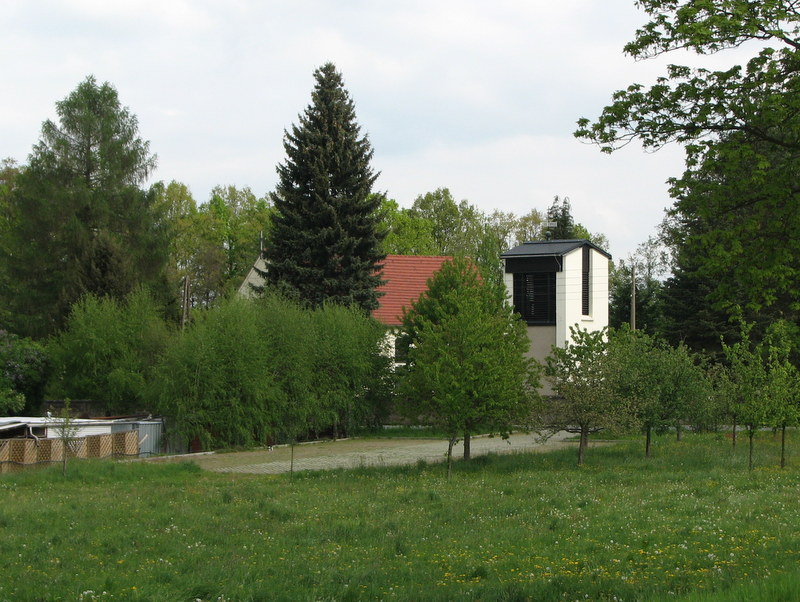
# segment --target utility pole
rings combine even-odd
[[[636,287],[635,264],[631,261],[631,295],[630,318],[630,324],[631,330],[636,330]]]
[[[190,299],[190,288],[189,277],[188,272],[184,278],[184,282],[182,298],[182,303],[181,330],[185,330],[184,329],[189,318],[189,314],[190,308],[189,309]]]

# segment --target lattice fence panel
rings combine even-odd
[[[26,466],[62,461],[66,452],[67,458],[83,458],[138,457],[139,453],[138,431],[125,431],[117,433],[94,435],[83,438],[73,438],[65,441],[60,439],[10,439],[0,440],[0,473],[12,472]]]

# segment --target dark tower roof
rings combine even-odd
[[[563,256],[571,251],[587,245],[610,259],[611,255],[590,241],[585,239],[574,239],[570,240],[550,240],[526,242],[501,254],[501,258],[526,257],[530,257]]]

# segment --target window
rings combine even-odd
[[[590,249],[588,246],[584,246],[582,250],[583,251],[582,264],[582,316],[590,316]]]
[[[515,309],[530,325],[556,325],[556,297],[555,292],[556,272],[535,272],[533,273],[514,273],[514,283],[513,300]]]

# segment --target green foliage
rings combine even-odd
[[[796,363],[796,356],[800,349],[798,342],[799,325],[790,323],[784,320],[780,320],[770,325],[765,336],[769,352],[767,360],[770,377],[769,382],[769,394],[773,401],[775,410],[769,425],[773,428],[798,425],[800,421],[800,375]]]
[[[709,298],[716,290],[718,281],[701,276],[698,271],[698,267],[703,260],[702,256],[691,256],[678,252],[672,275],[664,283],[661,293],[663,316],[662,330],[664,338],[674,345],[684,343],[692,350],[718,361],[722,356],[721,339],[729,340],[736,334],[735,327],[730,323],[728,313],[713,305]]]
[[[164,224],[171,234],[170,259],[170,278],[176,291],[184,292],[185,278],[189,279],[189,309],[207,306],[239,286],[261,250],[262,238],[269,226],[272,209],[267,198],[259,198],[247,187],[215,186],[208,201],[197,207],[189,189],[183,184],[173,181],[165,186],[161,181],[154,186],[159,212]]]
[[[754,2],[746,0],[646,0],[639,3],[651,20],[636,32],[636,37],[624,50],[638,60],[685,48],[703,56],[746,45],[754,50],[745,65],[734,64],[720,71],[669,64],[666,75],[649,88],[636,84],[614,94],[613,100],[594,123],[581,118],[576,136],[595,142],[607,153],[637,138],[645,148],[656,149],[672,141],[686,143],[687,169],[681,178],[673,179],[671,194],[676,200],[666,232],[677,259],[676,272],[665,288],[666,333],[673,342],[684,340],[694,349],[719,353],[718,336],[733,334],[726,324],[736,306],[743,308],[745,320],[765,324],[780,318],[796,320],[800,306],[798,264],[800,223],[796,210],[800,121],[797,117],[800,85],[800,15],[793,0]]]
[[[50,368],[43,346],[30,339],[19,337],[6,331],[0,330],[0,414],[15,414],[26,409],[26,414],[38,414],[41,410],[41,405]]]
[[[624,324],[630,324],[631,314],[631,286],[635,276],[636,320],[635,329],[643,330],[652,335],[663,335],[664,313],[662,289],[663,285],[662,279],[669,270],[669,262],[665,248],[657,239],[652,237],[638,246],[635,252],[612,267],[609,277],[609,327],[618,328]]]
[[[440,188],[435,191],[420,195],[415,200],[409,213],[415,217],[421,219],[431,224],[433,243],[439,255],[473,256],[481,228],[482,214],[476,207],[463,200],[457,204],[448,188]]]
[[[529,423],[538,386],[538,372],[525,355],[528,345],[525,327],[505,301],[500,287],[482,281],[473,263],[457,258],[451,262],[446,262],[429,283],[428,291],[420,296],[403,317],[404,342],[408,345],[407,364],[399,373],[398,393],[405,403],[405,412],[412,417],[419,417],[445,429],[451,441],[462,434],[466,437],[482,428],[505,435],[515,426]]]
[[[8,257],[12,251],[10,235],[13,227],[13,215],[11,209],[11,194],[15,187],[16,179],[21,170],[13,159],[7,158],[0,161],[0,259]],[[0,301],[11,294],[12,281],[9,277],[7,262],[0,260],[0,291],[6,291],[5,295],[0,293]],[[10,323],[11,316],[5,304],[0,304],[0,329]]]
[[[513,229],[513,237],[512,246],[523,244],[525,242],[544,239],[544,235],[542,229],[542,222],[546,220],[546,214],[536,209],[532,209],[530,212],[519,217]]]
[[[39,337],[53,333],[65,323],[71,304],[87,293],[120,299],[140,285],[147,284],[165,303],[170,296],[164,271],[168,248],[165,231],[159,227],[153,205],[154,198],[140,187],[155,166],[155,157],[149,153],[149,144],[139,137],[136,117],[120,104],[116,91],[108,82],[99,86],[93,77],[88,77],[65,99],[57,103],[58,123],[47,121],[43,124],[41,140],[33,149],[28,167],[17,176],[9,205],[14,217],[9,243],[4,250],[11,280],[16,283],[8,300],[12,309],[12,327],[18,333]]]
[[[172,341],[158,367],[152,388],[153,399],[159,411],[171,419],[170,428],[173,436],[185,443],[197,438],[207,446],[249,445],[268,442],[277,428],[281,391],[270,370],[271,349],[259,326],[265,317],[254,304],[235,297],[217,305],[213,309],[197,313],[191,326]]]
[[[433,222],[429,219],[416,215],[412,210],[400,208],[395,200],[383,198],[382,204],[383,226],[386,232],[385,237],[382,242],[382,251],[386,254],[409,255],[438,255],[440,252],[433,238]]]
[[[383,257],[380,251],[381,238],[385,233],[379,229],[381,196],[370,194],[377,175],[370,166],[373,151],[367,137],[361,135],[356,119],[354,105],[335,66],[329,62],[314,72],[316,82],[311,104],[300,117],[300,123],[285,134],[284,146],[288,159],[277,167],[279,182],[273,198],[276,212],[273,218],[265,257],[270,265],[267,277],[270,284],[295,289],[303,301],[315,308],[328,301],[346,305],[353,304],[365,310],[377,308],[376,288],[381,280],[374,270]]]
[[[244,277],[261,251],[261,236],[269,228],[271,207],[267,198],[259,198],[247,187],[238,190],[235,186],[217,187],[213,189],[208,203],[201,205],[199,214],[207,213],[216,225],[216,247],[223,252],[224,259],[222,276],[223,286],[228,289],[238,285]]]
[[[637,59],[649,58],[680,49],[687,49],[702,55],[738,47],[749,41],[756,41],[764,48],[750,59],[745,68],[735,65],[726,70],[712,71],[669,64],[666,75],[648,89],[637,83],[613,94],[613,104],[606,107],[595,124],[581,118],[576,135],[594,141],[608,152],[633,139],[639,139],[646,148],[657,148],[672,140],[689,143],[689,156],[694,157],[703,151],[703,142],[728,133],[743,132],[757,139],[792,144],[789,138],[783,139],[775,131],[797,108],[798,15],[794,1],[782,0],[754,3],[747,0],[644,0],[638,4],[652,19],[636,32],[636,39],[625,46],[625,52]]]
[[[777,322],[770,327],[764,340],[756,344],[751,341],[750,334],[754,325],[742,321],[739,340],[731,344],[721,344],[728,364],[718,381],[722,396],[727,399],[726,410],[736,423],[747,425],[750,447],[750,468],[753,469],[753,440],[756,429],[767,426],[774,428],[797,424],[798,416],[798,371],[789,359],[796,346],[796,333],[786,322]]]
[[[57,437],[60,441],[62,445],[62,476],[66,477],[69,457],[75,453],[73,446],[74,441],[78,433],[78,427],[75,423],[71,408],[71,402],[66,399],[57,417],[49,421]]]
[[[772,412],[771,397],[768,393],[768,374],[765,359],[766,351],[763,343],[753,345],[749,335],[752,326],[743,324],[741,329],[740,340],[731,344],[723,344],[723,351],[728,364],[726,388],[729,400],[728,414],[736,417],[737,422],[750,425],[751,430],[769,424]]]
[[[57,467],[1,476],[0,492],[8,503],[0,511],[2,579],[0,597],[11,600],[196,599],[257,600],[261,599],[536,600],[712,600],[796,600],[800,589],[797,563],[798,535],[797,469],[741,471],[744,455],[726,451],[725,442],[713,436],[689,436],[680,444],[660,438],[665,453],[645,462],[634,443],[596,448],[591,471],[572,467],[572,449],[544,454],[506,454],[455,465],[452,479],[446,482],[434,466],[309,473],[293,478],[211,473],[185,462],[73,462],[65,479]],[[764,459],[777,454],[776,444],[768,432],[758,442]]]
[[[154,208],[165,231],[169,240],[168,278],[176,292],[182,289],[182,280],[191,272],[192,261],[200,242],[194,231],[193,226],[196,220],[197,210],[196,204],[189,189],[185,184],[173,180],[167,185],[160,181],[151,186],[151,193],[154,199]]]
[[[381,352],[386,328],[374,319],[365,317],[360,310],[327,303],[312,313],[312,320],[316,333],[314,348],[314,388],[319,397],[320,411],[325,423],[333,425],[334,437],[351,435],[356,426],[378,426],[386,411],[385,403],[389,395],[389,385],[388,378],[391,359],[388,354]]]
[[[49,342],[48,351],[53,367],[53,378],[49,392],[59,398],[88,399],[107,404],[107,409],[118,414],[151,410],[147,402],[147,386],[150,373],[158,363],[170,337],[170,331],[162,317],[162,310],[146,290],[138,289],[120,301],[112,298],[87,295],[74,305],[63,331]]]
[[[322,432],[349,433],[352,429],[375,424],[388,396],[386,379],[388,358],[380,354],[383,327],[356,309],[332,305],[310,310],[278,295],[268,293],[257,299],[226,298],[208,309],[196,312],[195,320],[173,340],[158,367],[151,391],[157,409],[168,417],[176,440],[183,444],[198,439],[204,446],[213,448],[296,441]]]
[[[664,377],[659,350],[654,340],[642,332],[623,327],[619,330],[609,332],[609,337],[606,376],[615,396],[629,404],[630,410],[635,414],[638,423],[648,429],[674,423],[675,417],[668,416],[667,408],[662,404],[661,387]]]
[[[310,312],[294,302],[281,296],[267,293],[255,302],[264,327],[260,335],[267,350],[261,361],[268,376],[277,384],[279,395],[276,399],[276,439],[285,442],[295,442],[312,433],[316,433],[328,426],[320,411],[319,394],[315,386],[317,332]]]
[[[14,390],[8,380],[4,375],[0,375],[0,414],[6,415],[11,414],[16,414],[25,407],[25,396]]]
[[[608,358],[608,342],[606,329],[591,332],[572,325],[569,338],[564,347],[554,346],[546,361],[545,373],[550,379],[556,394],[545,406],[545,415],[541,421],[553,430],[575,429],[581,434],[578,452],[578,465],[583,464],[588,443],[588,433],[604,428],[617,428],[629,426],[632,415],[631,406],[632,400],[616,396],[611,375],[611,363]]]
[[[797,284],[800,278],[797,259],[800,255],[800,217],[795,209],[798,202],[796,183],[800,162],[797,150],[753,140],[737,133],[718,141],[706,151],[702,159],[672,183],[672,195],[676,199],[667,229],[680,261],[678,274],[687,270],[689,279],[715,283],[706,293],[706,300],[726,317],[731,315],[735,306],[742,306],[747,320],[768,323],[782,317],[794,319],[800,314],[800,295]],[[780,134],[794,137],[800,129],[800,121],[795,120],[782,123]]]
[[[614,394],[619,401],[627,405],[634,421],[645,430],[647,436],[646,455],[650,455],[651,433],[671,427],[679,429],[686,420],[697,426],[707,426],[709,422],[711,390],[703,368],[697,364],[685,346],[671,347],[656,340],[641,331],[634,331],[624,325],[621,329],[611,331],[609,339],[607,377]]]
[[[499,284],[502,278],[500,255],[512,245],[512,235],[517,223],[514,214],[497,211],[487,215],[466,200],[457,203],[448,188],[440,188],[436,190],[417,197],[407,214],[410,219],[420,227],[430,231],[430,245],[436,252],[432,254],[470,258],[479,269],[484,279]]]
[[[556,196],[553,201],[547,212],[547,220],[557,224],[546,229],[548,236],[554,240],[566,240],[576,238],[576,225],[571,213],[571,204],[568,197],[560,198]]]
[[[440,255],[470,258],[478,268],[485,281],[500,284],[502,281],[502,263],[499,256],[510,248],[524,242],[545,238],[542,226],[545,214],[535,209],[520,217],[512,213],[495,210],[490,213],[484,213],[466,200],[456,202],[448,188],[440,188],[434,191],[418,196],[410,209],[399,208],[395,200],[385,200],[382,208],[383,226],[387,234],[382,247],[385,253],[407,255]],[[609,244],[603,234],[592,234],[580,224],[573,224],[569,238],[585,238],[604,248]],[[571,223],[568,199],[565,199],[565,209]]]
[[[635,294],[636,328],[651,334],[661,334],[663,321],[662,310],[662,282],[656,279],[652,280],[646,280],[639,275],[638,268],[634,268],[637,272],[635,280]],[[631,316],[631,301],[633,276],[630,261],[620,260],[616,265],[612,266],[609,276],[609,327],[618,328],[625,324],[630,324]]]

